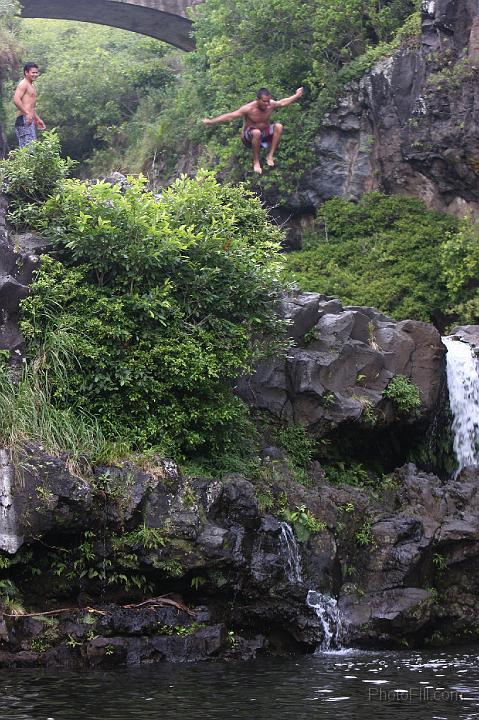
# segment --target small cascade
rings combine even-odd
[[[4,449],[0,449],[0,549],[12,554],[16,552],[22,544],[23,538],[18,535],[16,514],[13,502],[12,492],[13,482],[13,469],[8,452]]]
[[[329,596],[325,595],[311,589],[307,595],[306,602],[307,606],[314,610],[321,623],[323,631],[323,639],[321,643],[317,648],[317,652],[326,652],[334,648],[337,649],[341,648],[341,642],[342,622],[336,599]]]
[[[479,465],[479,369],[478,360],[473,354],[471,347],[468,343],[456,340],[451,337],[444,337],[443,341],[447,348],[447,376],[450,404],[453,420],[452,428],[454,436],[453,446],[458,463],[457,473],[464,467],[470,465]]]
[[[280,522],[281,531],[280,538],[280,543],[285,561],[286,575],[289,582],[293,584],[298,584],[302,583],[302,571],[299,551],[296,539],[293,531],[290,525],[285,522]]]

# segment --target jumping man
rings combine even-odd
[[[271,114],[275,109],[287,106],[299,99],[303,93],[303,87],[299,87],[293,96],[276,101],[272,99],[271,93],[267,88],[259,88],[255,100],[244,105],[235,111],[221,115],[215,118],[205,118],[202,123],[209,125],[225,122],[229,122],[238,118],[243,118],[243,125],[241,136],[245,145],[252,148],[254,172],[261,174],[262,170],[260,162],[260,147],[270,148],[266,158],[267,166],[274,167],[274,154],[279,143],[283,130],[283,124],[276,122],[270,123]]]
[[[41,130],[45,130],[45,125],[36,112],[37,93],[33,84],[39,75],[38,64],[29,61],[24,67],[24,76],[18,85],[14,94],[13,101],[18,111],[18,113],[15,124],[15,128],[19,146],[23,147],[36,139],[36,130],[37,126]]]

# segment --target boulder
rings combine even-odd
[[[283,358],[277,358],[261,363],[252,376],[241,380],[237,388],[239,395],[255,408],[269,412],[274,418],[291,423],[300,423],[319,434],[343,423],[360,420],[372,412],[386,425],[400,420],[391,403],[382,396],[393,376],[404,375],[420,389],[421,399],[420,419],[430,416],[436,406],[444,377],[444,362],[445,350],[438,332],[432,325],[417,321],[395,321],[372,308],[360,307],[343,307],[337,299],[318,294],[298,292],[284,299],[282,308],[283,316],[290,324],[289,333],[295,344]]]
[[[6,221],[6,215],[8,204],[5,196],[0,193],[0,315],[2,319],[0,326],[0,350],[10,350],[12,367],[18,367],[21,363],[23,352],[23,339],[19,327],[19,310],[20,302],[29,295],[34,270],[38,269],[41,255],[49,246],[48,242],[30,233],[12,234],[8,232]]]

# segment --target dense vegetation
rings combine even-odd
[[[124,126],[129,124],[130,133],[142,136],[154,127],[154,117],[146,116],[139,127],[138,118],[132,119],[140,104],[158,104],[166,87],[174,80],[174,74],[165,57],[168,46],[146,37],[112,28],[60,21],[24,20],[21,24],[20,40],[23,46],[23,61],[34,59],[40,66],[41,76],[38,81],[39,111],[47,126],[56,128],[65,153],[81,161],[95,163],[96,152],[106,144],[111,147],[111,139],[121,137]],[[9,127],[13,126],[14,106],[9,104]],[[8,94],[13,94],[13,82],[8,87]],[[14,147],[13,129],[9,138]]]
[[[111,185],[65,181],[73,166],[59,158],[56,136],[49,136],[31,153],[14,153],[8,163],[12,222],[35,227],[51,238],[56,250],[37,277],[34,294],[24,305],[24,331],[29,341],[29,363],[23,383],[22,408],[12,402],[2,430],[32,426],[38,399],[52,411],[53,425],[79,429],[85,439],[72,445],[87,447],[94,433],[102,449],[108,437],[125,448],[152,448],[179,456],[210,454],[226,448],[245,412],[232,393],[230,383],[254,361],[253,340],[261,329],[275,332],[274,307],[279,291],[277,259],[278,230],[269,224],[262,208],[242,187],[220,186],[211,174],[200,173],[196,180],[181,179],[157,199],[132,177],[125,193]],[[414,41],[418,28],[417,0],[275,0],[269,5],[243,0],[206,0],[195,12],[196,52],[185,55],[152,40],[124,32],[55,21],[21,21],[24,59],[36,59],[44,72],[39,81],[40,111],[50,126],[56,126],[66,150],[80,160],[83,174],[116,169],[137,171],[143,167],[164,182],[180,156],[191,153],[190,168],[200,163],[222,167],[222,178],[240,179],[250,164],[249,154],[239,151],[238,127],[233,124],[206,129],[201,120],[249,100],[259,84],[269,84],[276,97],[290,95],[300,83],[307,87],[302,101],[281,111],[287,128],[278,169],[270,172],[272,180],[291,188],[309,161],[309,143],[322,117],[349,80],[360,76],[376,58],[395,49],[400,38]],[[476,233],[468,223],[428,210],[418,200],[374,194],[356,204],[336,198],[326,204],[302,251],[288,255],[285,279],[295,278],[303,289],[338,295],[344,303],[373,305],[393,316],[432,320],[442,328],[457,317],[474,322],[478,320]],[[3,383],[3,402],[12,401],[10,385]]]
[[[18,3],[14,0],[0,0],[0,99],[1,101],[1,86],[4,80],[16,69],[18,62],[19,47],[15,39],[15,35],[14,31],[18,21],[16,15],[18,8]],[[3,109],[0,101],[0,119],[3,117]]]
[[[93,172],[117,169],[136,172],[144,169],[164,182],[175,170],[178,159],[188,154],[190,165],[221,166],[232,179],[243,178],[251,163],[239,140],[239,123],[204,128],[202,118],[231,110],[253,98],[258,87],[268,85],[276,98],[289,96],[302,84],[307,90],[301,101],[277,113],[286,126],[278,168],[269,174],[271,181],[292,188],[310,159],[310,144],[324,111],[332,105],[347,82],[358,77],[378,58],[398,46],[398,32],[415,38],[418,32],[418,0],[298,0],[273,0],[268,4],[255,0],[206,0],[192,11],[197,49],[191,53],[181,53],[153,40],[115,30],[57,21],[22,21],[23,60],[35,58],[44,73],[38,82],[41,113],[50,127],[57,127],[65,150],[76,159],[89,160]]]
[[[275,310],[281,287],[278,281],[280,232],[268,219],[258,200],[240,186],[220,185],[212,175],[202,171],[195,179],[181,178],[157,198],[145,188],[144,179],[130,177],[127,189],[101,182],[93,183],[64,179],[70,167],[58,158],[58,137],[47,134],[43,142],[14,152],[2,164],[9,193],[17,198],[11,220],[36,226],[53,244],[55,257],[44,257],[30,296],[23,304],[23,331],[28,342],[29,353],[25,382],[41,387],[48,406],[79,415],[85,423],[91,416],[105,435],[134,449],[154,448],[177,458],[195,453],[225,452],[230,444],[240,448],[238,428],[247,413],[233,393],[232,381],[249,368],[256,357],[267,349],[269,335],[275,340],[280,327]],[[45,203],[44,175],[49,168],[50,196]],[[22,178],[29,176],[29,196],[21,196]]]
[[[420,200],[398,196],[388,197],[375,193],[363,196],[358,204],[337,197],[323,204],[315,229],[308,236],[303,251],[290,253],[286,258],[287,276],[295,279],[302,289],[336,295],[348,304],[372,305],[398,319],[411,318],[436,322],[441,328],[456,317],[473,321],[474,305],[477,318],[477,292],[471,284],[478,266],[476,233],[468,220],[463,221],[463,232],[458,236],[459,222],[455,217],[427,209]]]

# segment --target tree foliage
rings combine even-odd
[[[290,96],[299,85],[306,85],[307,91],[301,102],[282,109],[277,115],[285,125],[281,151],[281,167],[272,174],[272,181],[292,184],[307,164],[310,156],[310,143],[324,112],[337,97],[346,82],[361,75],[379,55],[387,51],[385,44],[392,39],[407,17],[418,8],[417,0],[316,0],[274,0],[266,4],[257,0],[205,0],[193,12],[196,50],[185,58],[185,68],[180,83],[172,88],[171,100],[160,111],[159,123],[171,127],[158,138],[157,150],[162,154],[167,144],[174,154],[184,152],[188,142],[203,143],[202,163],[218,162],[233,177],[240,177],[250,165],[250,157],[242,151],[237,124],[220,125],[204,130],[201,125],[201,117],[217,115],[236,108],[253,98],[259,86],[269,86],[275,98]]]
[[[15,0],[0,0],[0,83],[4,80],[17,68],[20,49],[14,33],[16,22],[16,17],[19,10],[19,3]]]
[[[270,223],[258,200],[241,187],[221,186],[211,174],[201,172],[195,180],[183,177],[157,197],[145,189],[144,180],[129,178],[125,191],[116,185],[68,180],[41,207],[35,226],[54,243],[54,257],[44,256],[29,298],[23,304],[23,331],[29,345],[29,363],[41,363],[55,405],[95,417],[108,436],[127,441],[136,448],[154,447],[179,455],[195,451],[218,450],[239,440],[232,428],[246,412],[233,393],[234,379],[251,368],[257,354],[266,351],[269,337],[276,337],[281,326],[276,313],[281,287],[278,279],[280,231]],[[47,359],[62,357],[60,375]],[[33,144],[31,154],[40,152],[42,142]]]
[[[219,165],[233,181],[244,177],[252,162],[240,142],[238,122],[205,129],[201,118],[231,111],[253,98],[259,86],[269,86],[275,98],[288,97],[302,84],[308,90],[300,102],[278,111],[277,116],[285,125],[280,154],[281,163],[260,180],[290,190],[311,159],[311,141],[325,112],[350,80],[361,76],[377,58],[397,47],[396,34],[413,12],[418,19],[418,0],[273,0],[267,3],[256,0],[205,0],[191,10],[197,50],[187,54],[169,50],[166,56],[164,44],[131,33],[55,21],[24,21],[23,40],[28,58],[35,57],[45,72],[38,82],[41,113],[49,126],[57,126],[65,151],[74,158],[92,160],[94,170],[129,169],[135,172],[146,168],[163,180],[175,171],[178,159],[193,154],[190,163],[206,166]],[[418,31],[418,23],[408,26],[413,34]]]
[[[58,190],[63,180],[67,178],[76,163],[69,158],[64,159],[60,155],[60,143],[56,132],[44,132],[43,143],[36,142],[34,152],[31,146],[14,149],[9,155],[8,160],[0,160],[0,188],[9,195],[9,220],[16,225],[22,225],[25,221],[30,220],[38,214],[38,205],[44,201]]]
[[[458,220],[448,215],[430,210],[419,200],[397,196],[389,197],[374,193],[362,197],[359,203],[337,198],[329,201],[322,206],[318,226],[309,238],[303,251],[290,253],[287,257],[287,273],[305,290],[337,295],[346,304],[371,305],[399,319],[412,318],[444,324],[442,312],[450,303],[450,297],[438,264],[438,256],[442,242],[457,232]]]
[[[84,160],[97,148],[121,135],[123,124],[133,116],[141,99],[151,92],[161,92],[175,77],[165,60],[166,46],[150,38],[117,29],[63,21],[30,20],[22,22],[21,40],[24,46],[23,59],[38,62],[42,74],[37,83],[39,113],[49,127],[57,128],[64,151],[77,159]]]
[[[462,324],[479,324],[479,230],[477,224],[466,217],[460,224],[459,233],[449,233],[441,245],[440,254],[440,259],[442,274],[449,292],[449,304],[447,309],[450,315],[459,319]]]

